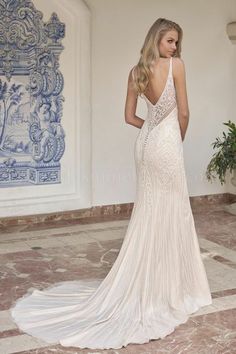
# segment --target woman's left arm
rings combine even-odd
[[[138,96],[134,88],[133,89],[133,84],[132,69],[129,74],[128,81],[127,93],[125,107],[125,122],[138,128],[141,128],[144,122],[144,120],[136,115],[137,102]]]

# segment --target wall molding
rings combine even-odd
[[[89,208],[74,210],[65,211],[65,212],[48,213],[36,215],[21,216],[15,217],[0,218],[0,231],[1,227],[16,226],[24,225],[41,224],[50,225],[54,224],[56,228],[57,222],[71,222],[75,221],[79,224],[80,223],[90,223],[114,220],[117,219],[121,219],[130,218],[134,203],[132,201],[131,203],[115,204],[109,205],[93,206]],[[194,196],[190,197],[190,203],[193,208],[200,205],[207,206],[218,204],[227,204],[236,201],[236,195],[231,193],[223,193],[219,194],[205,195],[198,196]]]

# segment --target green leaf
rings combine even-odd
[[[221,184],[225,183],[225,176],[228,169],[231,173],[236,167],[236,124],[230,121],[222,123],[228,127],[227,133],[223,132],[223,137],[222,139],[218,137],[216,139],[212,144],[213,148],[218,150],[213,154],[212,158],[209,163],[206,170],[206,176],[207,180],[212,182],[217,176]]]

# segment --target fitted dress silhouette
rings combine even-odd
[[[153,105],[143,93],[142,97],[147,102],[148,114],[135,140],[134,153],[137,180],[134,206],[122,246],[116,259],[105,279],[89,280],[80,280],[57,283],[44,290],[35,290],[16,301],[11,311],[14,320],[21,330],[33,336],[40,338],[49,343],[59,343],[64,346],[97,349],[117,349],[132,343],[146,343],[152,339],[163,338],[173,332],[176,326],[187,321],[190,314],[195,312],[201,307],[212,303],[208,281],[201,255],[188,194],[183,156],[183,147],[177,113],[176,95],[172,72],[172,56],[169,62],[169,71],[165,87],[157,103]]]

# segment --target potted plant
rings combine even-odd
[[[218,137],[216,139],[212,144],[214,149],[218,149],[213,155],[207,167],[206,174],[207,180],[211,181],[217,177],[218,177],[222,186],[225,182],[225,180],[227,169],[231,173],[233,173],[233,177],[231,181],[234,186],[236,186],[236,124],[230,121],[222,123],[227,126],[228,126],[228,130],[227,135],[224,131],[222,139]],[[236,203],[235,203],[226,209],[231,212],[236,213]]]

